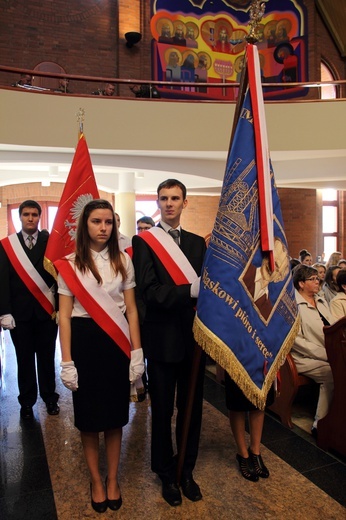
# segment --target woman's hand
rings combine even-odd
[[[131,383],[135,382],[137,380],[143,375],[145,368],[143,352],[142,348],[134,350],[131,351],[131,357],[129,371],[129,379]]]
[[[72,391],[76,391],[78,388],[78,373],[73,361],[61,361],[60,365],[61,367],[61,372],[60,376],[63,383],[65,387]]]

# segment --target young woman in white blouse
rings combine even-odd
[[[134,293],[135,282],[133,265],[128,255],[119,251],[117,229],[113,208],[107,200],[97,199],[86,204],[79,219],[76,237],[76,252],[57,262],[59,294],[59,326],[62,355],[61,378],[65,386],[73,391],[75,425],[80,431],[84,454],[90,474],[91,503],[94,510],[102,514],[108,508],[116,511],[123,504],[118,481],[118,468],[121,448],[122,428],[128,422],[130,383],[141,377],[144,367],[140,338],[138,317]],[[99,432],[104,432],[107,466],[107,476],[104,482],[99,469]]]

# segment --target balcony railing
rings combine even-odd
[[[0,65],[0,87],[13,88],[21,87],[27,91],[29,90],[46,94],[56,94],[57,88],[49,88],[45,86],[45,79],[55,80],[57,85],[60,79],[68,79],[70,92],[66,92],[67,95],[92,96],[92,92],[103,89],[106,83],[111,83],[115,85],[115,96],[125,98],[151,98],[155,100],[159,98],[182,100],[187,100],[192,102],[199,101],[236,102],[239,87],[239,83],[227,83],[221,82],[217,83],[162,81],[155,81],[139,79],[123,79],[111,77],[102,77],[68,74],[60,74]],[[308,82],[272,83],[262,82],[265,101],[287,101],[292,99],[302,101],[321,99],[321,94],[323,87],[335,86],[336,98],[346,99],[346,79],[325,82],[320,81]],[[16,85],[21,74],[27,74],[32,76],[32,85]],[[215,91],[222,92],[221,97],[212,95]]]

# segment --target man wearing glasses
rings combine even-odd
[[[151,217],[147,216],[144,216],[137,220],[137,234],[143,233],[142,232],[150,229],[155,226],[155,222],[154,221]]]

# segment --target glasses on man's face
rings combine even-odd
[[[140,232],[145,231],[151,229],[152,226],[148,225],[150,226],[141,227],[137,227],[137,231]]]
[[[305,280],[306,281],[311,281],[315,282],[320,280],[319,279],[318,276],[314,276],[312,277],[311,277]]]

